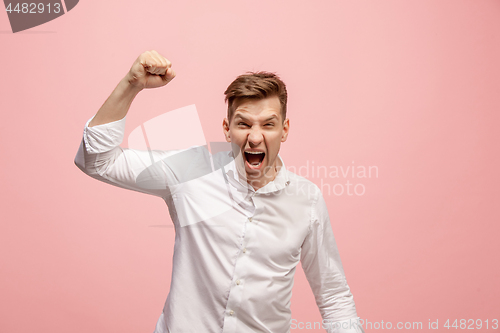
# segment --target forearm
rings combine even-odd
[[[125,117],[135,97],[142,89],[129,83],[128,77],[124,77],[119,83],[105,102],[98,111],[96,115],[88,125],[88,127],[104,124],[119,120]]]
[[[117,186],[155,195],[163,196],[167,187],[169,176],[168,171],[163,164],[163,159],[176,152],[169,152],[131,149],[119,147],[124,137],[125,125],[125,118],[136,95],[143,89],[163,87],[175,77],[175,73],[172,69],[169,61],[155,51],[146,51],[138,57],[125,77],[121,80],[93,118],[86,123],[81,143],[75,159],[75,164],[84,172],[94,178]]]
[[[316,199],[312,209],[311,217],[313,216],[310,227],[310,231],[302,246],[301,257],[301,263],[312,290],[315,296],[316,302],[324,321],[333,325],[328,328],[328,333],[358,333],[363,332],[361,325],[356,325],[357,313],[353,297],[346,279],[342,264],[330,221],[327,207],[323,196],[318,188]]]

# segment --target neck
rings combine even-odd
[[[248,174],[246,175],[247,179],[247,183],[251,185],[254,189],[254,190],[258,190],[258,189],[263,187],[269,183],[270,182],[274,180],[278,172],[276,168],[276,166],[274,166],[274,167],[261,177],[251,177],[253,176]]]

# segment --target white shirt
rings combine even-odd
[[[175,239],[171,286],[163,311],[157,323],[155,333],[201,332],[206,333],[249,333],[262,332],[283,333],[290,332],[291,319],[290,302],[295,268],[300,261],[313,292],[324,322],[328,321],[332,326],[325,325],[329,333],[346,333],[363,332],[358,320],[352,294],[346,280],[332,230],[325,201],[318,187],[306,179],[288,171],[283,164],[275,179],[256,191],[239,177],[231,152],[226,151],[211,155],[204,146],[172,151],[143,151],[119,147],[124,137],[125,123],[124,119],[88,128],[89,118],[84,129],[83,138],[74,163],[89,176],[110,184],[162,197],[168,206],[175,229]]]

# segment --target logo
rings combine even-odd
[[[23,2],[4,0],[4,3],[13,33],[32,28],[48,22],[61,16],[68,12],[76,6],[79,0],[65,0],[59,1],[51,0],[38,0],[35,2]]]
[[[228,154],[234,149],[229,142],[213,142],[207,143],[195,104],[164,113],[147,121],[134,129],[128,137],[128,146],[134,150],[135,157],[141,157],[142,166],[135,169],[138,174],[135,183],[137,190],[147,193],[164,193],[167,189],[171,193],[180,227],[191,226],[200,222],[209,220],[234,209],[235,201],[229,186],[231,175],[236,176],[236,168],[230,166],[234,164],[234,154]],[[240,194],[248,194],[248,189],[240,189]]]

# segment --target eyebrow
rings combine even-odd
[[[277,120],[278,120],[278,116],[277,118],[276,114],[274,114],[270,117],[268,118],[263,122],[266,122],[274,119]]]
[[[245,121],[249,121],[250,120],[241,114],[240,113],[236,113],[234,116],[235,121],[238,117],[239,118]],[[264,122],[266,122],[272,120],[278,120],[278,118],[276,114],[273,114],[273,115],[263,121]]]
[[[238,113],[237,112],[234,116],[235,121],[238,117],[239,118],[243,120],[248,121],[248,119],[240,114]]]

